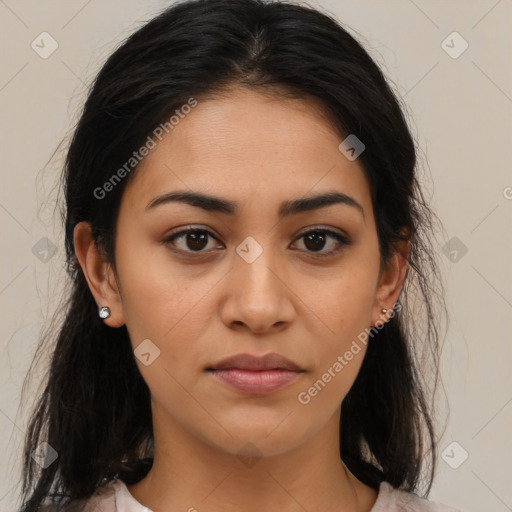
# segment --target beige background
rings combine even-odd
[[[451,413],[439,449],[446,454],[439,462],[437,479],[430,498],[466,510],[503,512],[512,510],[512,428],[512,347],[509,328],[512,323],[511,231],[512,219],[511,127],[512,93],[511,39],[512,0],[451,1],[403,0],[369,1],[319,0],[311,3],[334,13],[366,45],[409,106],[413,129],[427,158],[433,182],[426,185],[433,194],[432,204],[445,225],[446,239],[437,247],[443,263],[451,318],[443,355],[443,378]],[[2,158],[0,200],[0,222],[2,233],[0,276],[1,346],[1,388],[0,411],[1,451],[0,510],[11,511],[18,505],[21,449],[27,409],[18,409],[21,385],[47,312],[51,312],[63,275],[63,250],[61,229],[54,214],[56,177],[60,171],[62,153],[46,166],[59,141],[70,132],[87,85],[116,44],[169,2],[159,1],[90,1],[0,0],[2,64],[0,71],[0,89]],[[58,49],[45,60],[30,47],[33,40],[45,30],[58,42]],[[455,30],[470,46],[457,58],[450,57],[441,44]],[[442,246],[455,236],[468,250],[457,262],[448,260]],[[45,264],[36,245],[45,236],[58,248],[56,254]],[[447,41],[452,53],[461,50],[463,41],[451,36]],[[456,470],[451,467],[462,460],[463,449],[470,455]]]

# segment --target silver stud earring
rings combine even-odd
[[[101,319],[105,319],[109,317],[111,314],[110,308],[108,307],[99,307],[98,310],[98,314]]]
[[[381,311],[383,314],[387,314],[389,312],[394,310],[396,303],[393,306],[393,308],[389,309],[382,308]]]

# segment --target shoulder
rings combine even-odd
[[[370,512],[463,512],[458,509],[420,497],[416,494],[393,488],[388,482],[381,482],[377,499]]]
[[[84,508],[79,512],[96,512],[99,510],[102,512],[117,512],[116,503],[116,490],[120,482],[116,479],[98,489],[84,504]]]
[[[116,494],[116,489],[119,484],[117,480],[114,480],[99,488],[96,491],[92,496],[86,499],[78,500],[63,504],[55,502],[52,502],[41,505],[40,510],[42,512],[117,512],[115,496]]]

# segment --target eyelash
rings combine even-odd
[[[320,258],[332,256],[342,250],[346,246],[352,245],[352,242],[346,237],[336,232],[326,228],[316,228],[304,232],[299,235],[296,240],[300,240],[308,235],[315,233],[322,233],[330,236],[336,240],[340,244],[337,248],[330,251],[324,252],[304,251],[311,254],[311,256]],[[200,228],[187,228],[170,235],[161,242],[167,245],[171,245],[174,240],[189,234],[196,233],[206,233],[213,238],[218,241],[216,237],[208,229]],[[196,256],[201,256],[209,253],[206,251],[184,251],[180,249],[175,250]]]

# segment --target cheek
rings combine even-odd
[[[366,265],[361,265],[349,271],[340,270],[335,278],[323,282],[324,286],[308,292],[307,304],[314,308],[314,314],[308,313],[317,327],[315,336],[318,341],[314,349],[316,363],[314,372],[303,388],[303,401],[299,395],[298,400],[301,404],[316,403],[315,408],[319,405],[318,414],[322,414],[321,409],[325,407],[332,412],[341,402],[350,389],[357,376],[366,353],[368,338],[367,332],[371,323],[371,318],[374,302],[376,274],[372,273]]]
[[[340,405],[352,386],[360,370],[367,349],[366,338],[358,338],[358,329],[353,329],[354,336],[347,330],[338,336],[337,341],[322,345],[317,365],[297,394],[297,401],[301,406],[308,407],[310,412],[321,422],[326,421],[329,416],[333,414]]]
[[[160,254],[154,254],[166,251],[137,251],[123,252],[119,249],[118,268],[122,286],[122,304],[125,323],[134,349],[142,340],[149,339],[155,343],[170,364],[179,359],[183,352],[193,350],[193,341],[205,328],[205,323],[212,315],[208,292],[215,286],[216,279],[206,276],[202,279],[191,279],[189,275]],[[172,351],[168,349],[172,344]]]
[[[364,264],[357,268],[339,268],[331,275],[318,280],[318,276],[314,276],[308,281],[304,281],[302,285],[297,291],[297,295],[302,298],[304,310],[303,314],[312,319],[318,327],[315,328],[316,334],[326,341],[325,346],[328,351],[339,351],[361,332],[370,325],[375,298],[375,292],[376,274]]]
[[[119,243],[117,250],[117,262],[122,288],[122,295],[123,309],[127,314],[127,324],[135,319],[144,323],[147,319],[157,328],[165,323],[169,328],[174,317],[179,317],[179,313],[188,309],[200,299],[201,291],[198,286],[192,286],[187,281],[184,274],[171,261],[165,250],[155,244],[151,244],[144,240],[131,243]]]

